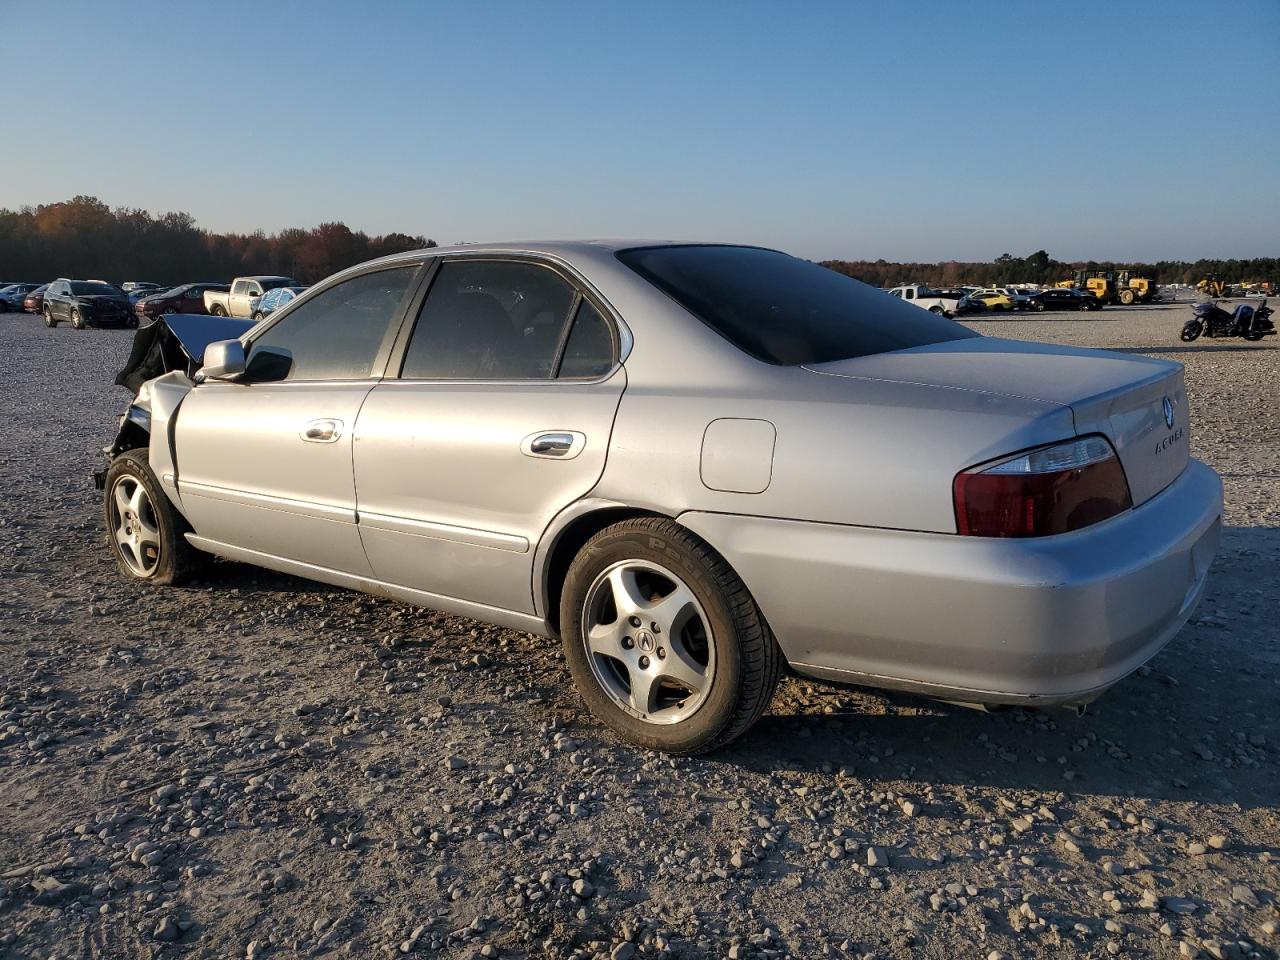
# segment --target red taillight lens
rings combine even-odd
[[[1101,436],[1087,436],[1069,442],[1024,453],[988,467],[960,473],[954,478],[953,491],[958,533],[962,535],[990,537],[1033,537],[1069,532],[1097,523],[1132,507],[1132,501],[1124,471],[1109,441]]]

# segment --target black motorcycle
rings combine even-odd
[[[1197,303],[1193,308],[1193,318],[1184,324],[1180,336],[1183,341],[1192,342],[1202,335],[1212,338],[1229,337],[1241,337],[1249,341],[1256,341],[1277,332],[1270,318],[1274,312],[1264,299],[1258,308],[1241,303],[1230,313],[1214,302]]]

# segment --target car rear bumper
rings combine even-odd
[[[1038,539],[992,539],[692,512],[679,519],[719,550],[740,574],[763,611],[788,660],[799,672],[819,677],[984,704],[1070,705],[1088,702],[1159,652],[1188,620],[1201,596],[1221,531],[1222,485],[1215,471],[1194,459],[1174,483],[1143,505],[1109,521],[1074,533]]]

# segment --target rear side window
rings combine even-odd
[[[635,248],[618,252],[619,260],[673,298],[688,311],[746,353],[765,362],[778,365],[815,364],[976,336],[973,332],[933,313],[884,296],[882,291],[816,264],[773,251],[749,247],[689,245]]]
[[[612,368],[614,360],[614,344],[612,330],[608,323],[590,303],[583,300],[579,307],[565,347],[558,374],[559,378],[593,378],[603,376]]]
[[[372,365],[392,321],[400,315],[401,303],[418,269],[417,265],[378,271],[349,279],[322,292],[286,315],[252,342],[247,365],[247,379],[253,381],[361,379],[371,376]]]
[[[472,260],[444,261],[433,281],[410,340],[400,376],[406,379],[547,379],[553,376],[562,336],[576,292],[559,274],[549,268],[528,262]]]

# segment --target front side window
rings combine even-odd
[[[355,380],[372,376],[372,366],[392,322],[400,315],[401,304],[419,267],[415,265],[362,274],[325,290],[270,327],[252,342],[248,358],[246,379],[252,382],[290,380]]]
[[[562,335],[576,293],[558,273],[544,266],[526,262],[464,259],[444,262],[433,281],[418,318],[402,367],[402,379],[547,379],[554,376]]]
[[[760,360],[775,365],[815,364],[979,336],[939,315],[902,303],[892,304],[881,295],[881,291],[814,263],[771,250],[729,246],[675,245],[621,250],[616,257],[742,351]]]

